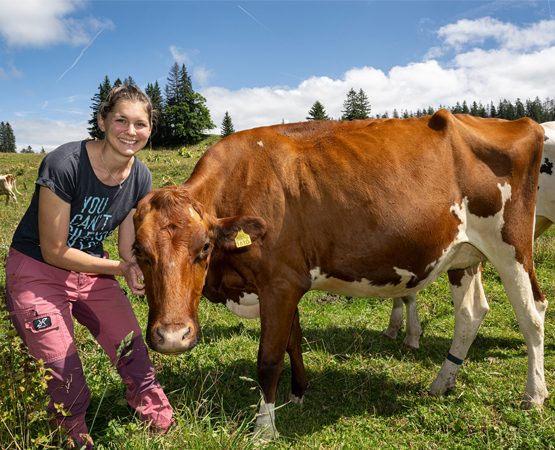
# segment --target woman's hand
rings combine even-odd
[[[144,276],[140,268],[136,262],[125,262],[121,261],[121,267],[122,273],[132,294],[140,296],[145,294],[145,288],[143,283],[144,279]]]

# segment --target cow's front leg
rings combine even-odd
[[[304,292],[299,292],[297,296],[293,294],[293,289],[281,290],[280,295],[275,292],[268,294],[261,293],[260,298],[261,328],[261,334],[257,368],[259,381],[263,394],[262,404],[256,420],[255,434],[264,439],[272,439],[277,433],[275,422],[275,398],[278,380],[283,369],[285,352],[288,347],[290,335],[294,328],[294,322],[297,311],[297,305]]]
[[[287,347],[287,352],[289,355],[291,363],[292,376],[291,385],[291,392],[288,399],[294,403],[302,403],[304,396],[306,393],[309,385],[302,357],[302,331],[300,326],[298,308],[297,309],[293,321]]]
[[[455,388],[456,377],[461,366],[484,318],[489,310],[481,280],[481,271],[476,267],[466,269],[452,270],[448,272],[452,299],[455,309],[455,325],[453,342],[447,357],[442,366],[437,377],[431,385],[431,394],[437,396]]]

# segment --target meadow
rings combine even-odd
[[[483,273],[484,287],[491,309],[486,317],[460,371],[455,392],[437,399],[427,394],[452,343],[454,317],[446,275],[417,296],[423,331],[419,350],[410,351],[403,347],[404,330],[394,342],[380,337],[387,325],[392,303],[390,299],[362,299],[337,296],[315,291],[308,293],[300,302],[300,320],[304,335],[303,352],[310,384],[309,392],[302,405],[287,403],[291,374],[288,358],[278,387],[276,421],[279,437],[263,447],[273,449],[534,449],[555,448],[555,396],[545,401],[544,408],[525,411],[520,408],[527,372],[527,350],[515,316],[494,267],[489,263]],[[254,418],[261,397],[256,378],[256,361],[260,331],[259,320],[239,319],[221,305],[214,305],[202,298],[199,308],[201,339],[195,350],[177,357],[150,353],[180,426],[165,436],[151,436],[126,403],[124,386],[106,356],[86,329],[76,322],[76,340],[93,396],[86,419],[97,449],[249,449],[262,447],[253,437]],[[29,449],[58,448],[46,420],[45,372],[26,355],[2,305],[0,329],[0,449]],[[19,204],[5,204],[0,196],[0,262],[3,268],[11,238],[32,196],[37,170],[43,155],[0,154],[0,174],[13,173],[17,178]],[[204,149],[218,139],[214,135],[196,147],[173,150],[142,151],[139,156],[153,172],[154,188],[185,182]],[[536,272],[543,292],[550,302],[555,302],[555,231],[550,230],[535,243]],[[555,390],[555,314],[552,306],[546,313],[545,340],[545,373],[548,389]],[[129,296],[143,329],[146,325],[148,309],[145,298]],[[117,236],[111,236],[104,245],[115,256]],[[4,295],[5,276],[0,269],[0,292]]]

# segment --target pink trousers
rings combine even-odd
[[[113,276],[74,272],[58,268],[38,261],[10,248],[6,266],[7,307],[15,327],[34,358],[43,360],[46,368],[52,369],[52,378],[48,383],[48,391],[51,397],[48,409],[55,414],[57,423],[69,429],[73,426],[81,434],[87,430],[84,420],[86,410],[90,402],[90,394],[75,343],[73,317],[88,329],[106,352],[117,370],[127,388],[127,401],[138,413],[142,420],[150,423],[153,431],[165,432],[174,422],[172,409],[158,381],[141,333],[141,329],[126,295]],[[64,410],[70,412],[72,416],[66,417],[55,409],[54,403],[64,405]],[[118,355],[118,348],[131,331],[133,337]]]

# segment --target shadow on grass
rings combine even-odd
[[[428,397],[429,387],[445,358],[452,340],[436,336],[422,337],[420,350],[410,351],[402,347],[403,332],[396,341],[381,338],[381,331],[369,330],[364,327],[332,327],[304,329],[305,344],[303,348],[307,373],[311,387],[303,405],[286,405],[277,412],[277,426],[284,437],[308,435],[335,423],[345,417],[354,417],[369,413],[384,417],[399,417],[406,413],[407,408],[414,408]],[[199,416],[206,414],[216,417],[247,414],[253,417],[257,410],[254,405],[260,398],[257,376],[256,359],[237,358],[226,362],[210,360],[210,356],[206,355],[201,359],[194,357],[156,357],[156,363],[160,379],[173,406],[178,410],[182,408],[197,409]],[[516,338],[492,338],[479,335],[469,352],[469,357],[475,362],[494,357],[500,360],[527,357],[522,351],[524,340]],[[227,339],[240,334],[247,339],[259,339],[259,331],[236,326],[204,327],[202,344],[211,344],[211,340]],[[287,402],[290,389],[291,369],[287,356],[284,369],[279,382],[276,401],[278,407]],[[415,365],[422,368],[423,375],[418,377],[411,376],[411,372],[419,372]],[[403,364],[408,373],[400,376],[396,371]],[[320,356],[324,362],[313,363]]]

